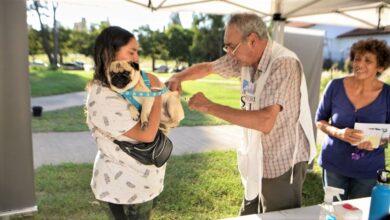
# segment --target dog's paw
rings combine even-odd
[[[132,117],[133,122],[134,121],[138,121],[140,119],[140,115],[138,114],[134,114]]]
[[[149,124],[148,121],[145,121],[141,123],[141,128],[142,130],[146,130],[147,129]]]

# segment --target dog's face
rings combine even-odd
[[[131,62],[127,61],[115,61],[111,63],[111,64],[107,74],[107,78],[112,89],[117,92],[121,93],[131,88],[132,88],[136,85],[140,78],[139,66],[138,63]]]

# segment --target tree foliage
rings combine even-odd
[[[146,26],[142,26],[137,30],[138,34],[138,39],[141,49],[141,53],[145,56],[150,56],[152,60],[152,68],[155,69],[155,64],[157,59],[162,59],[166,60],[168,57],[167,44],[167,40],[168,40],[165,34],[157,30],[155,31],[151,30],[149,26],[145,25]]]
[[[40,35],[39,31],[38,31],[34,29],[30,26],[28,28],[28,39],[29,43],[28,45],[29,51],[29,55],[33,55],[37,54],[44,53],[43,47],[41,42],[40,39]]]
[[[58,57],[60,53],[58,38],[59,38],[58,25],[56,18],[56,11],[58,7],[58,3],[53,1],[52,0],[50,5],[48,1],[30,0],[28,6],[28,10],[35,11],[38,16],[39,21],[40,25],[40,33],[42,45],[43,49],[47,56],[50,63],[51,68],[57,69]],[[50,11],[54,15],[52,16],[53,20],[53,26],[51,31],[49,25],[45,24],[42,17],[49,17]],[[51,11],[49,8],[51,5]]]
[[[169,60],[175,60],[177,66],[184,62],[188,64],[214,60],[223,55],[222,49],[223,45],[224,21],[224,17],[220,15],[208,15],[200,14],[193,17],[193,23],[192,28],[188,29],[182,27],[178,13],[171,15],[172,22],[163,31],[157,30],[151,30],[148,25],[141,26],[135,31],[137,35],[140,46],[140,51],[142,55],[151,57],[152,61],[152,67],[154,70],[157,59],[168,61]],[[59,63],[63,63],[63,56],[72,53],[77,53],[92,57],[95,39],[102,30],[110,25],[107,21],[99,24],[93,24],[86,30],[75,30],[58,26],[58,49],[57,47]],[[46,1],[33,0],[29,0],[30,4],[29,10],[34,10],[39,16],[41,30],[36,30],[31,27],[28,28],[29,46],[29,54],[32,55],[44,52],[48,55],[49,61],[52,66],[55,62],[53,58],[55,45],[55,36],[54,29],[43,23],[41,16],[46,16],[48,5]]]
[[[103,22],[99,24],[95,24],[91,25],[89,29],[80,31],[67,28],[60,26],[58,31],[59,51],[59,63],[62,64],[63,62],[63,56],[64,56],[70,53],[77,53],[82,54],[86,56],[93,56],[93,52],[94,44],[95,40],[100,32],[105,28],[109,26],[108,22]],[[29,46],[29,54],[32,55],[44,53],[42,37],[43,39],[42,31],[35,30],[30,26],[28,30]],[[52,33],[53,29],[47,27],[47,43],[49,48],[53,48],[53,35]]]
[[[170,24],[165,33],[168,39],[168,44],[167,45],[169,53],[169,57],[174,60],[176,61],[176,66],[178,66],[179,62],[189,62],[191,56],[190,55],[190,46],[192,45],[192,41],[193,33],[191,30],[185,29],[180,25],[176,24]]]
[[[194,17],[192,30],[194,34],[194,37],[191,49],[192,59],[191,61],[196,63],[198,62],[215,60],[216,59],[223,55],[222,49],[223,45],[224,23],[223,16],[219,15],[200,15]]]

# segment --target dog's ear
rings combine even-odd
[[[139,71],[139,64],[135,62],[130,62],[132,61],[128,62],[130,66],[131,66],[137,71]]]

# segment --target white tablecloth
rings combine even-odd
[[[313,206],[304,207],[300,208],[290,209],[280,211],[270,212],[262,214],[256,214],[225,219],[228,220],[299,220],[315,220],[319,218],[320,207],[318,204]],[[362,220],[368,219],[371,197],[362,198],[351,200],[347,200],[340,202],[335,202],[334,205],[342,203],[348,203],[358,208],[363,211],[363,216]]]

